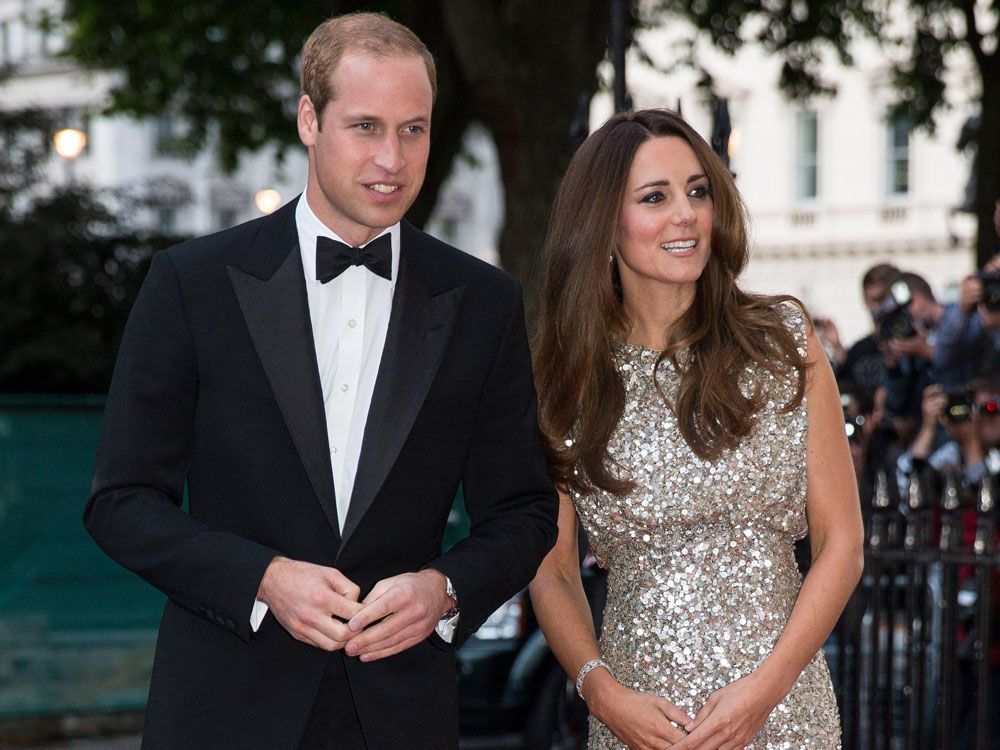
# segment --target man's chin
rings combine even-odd
[[[392,206],[392,210],[387,210],[387,207],[380,207],[365,212],[363,224],[379,231],[385,228],[399,223],[406,214],[412,204],[412,200],[405,203]]]

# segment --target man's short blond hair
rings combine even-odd
[[[410,29],[381,13],[354,12],[329,19],[316,28],[304,44],[301,54],[301,72],[300,76],[302,93],[309,96],[317,115],[321,116],[326,104],[336,97],[332,79],[338,65],[345,54],[351,51],[361,51],[381,57],[418,55],[424,61],[434,98],[437,92],[436,69],[434,58],[421,40]]]

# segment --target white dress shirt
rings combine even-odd
[[[398,223],[384,230],[391,237],[392,269],[391,280],[386,280],[362,266],[352,266],[325,285],[316,279],[316,245],[319,235],[343,242],[342,238],[322,223],[309,206],[304,191],[296,208],[296,222],[324,407],[339,526],[343,530],[357,471],[366,423],[387,333],[394,291],[399,269],[400,227]],[[251,626],[256,632],[268,609],[263,602],[255,601],[251,616]]]

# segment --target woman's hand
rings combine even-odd
[[[675,746],[675,750],[742,750],[753,740],[782,696],[752,673],[712,693],[693,721],[684,727],[689,733],[687,738]]]
[[[632,750],[661,750],[672,747],[686,736],[686,732],[672,725],[671,720],[680,726],[692,721],[690,717],[666,699],[654,694],[635,691],[623,686],[604,670],[595,670],[586,679],[584,693],[589,710]]]

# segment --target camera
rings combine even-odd
[[[908,285],[903,281],[896,281],[890,288],[886,302],[876,318],[878,341],[886,341],[892,339],[907,339],[916,335],[917,331],[909,307],[911,300],[911,295]]]
[[[961,389],[948,393],[948,401],[943,414],[944,418],[953,423],[959,423],[968,421],[972,415],[974,398],[972,392],[967,389]]]
[[[988,310],[992,312],[1000,311],[1000,271],[982,272],[976,274],[982,285],[982,291],[981,304]]]

